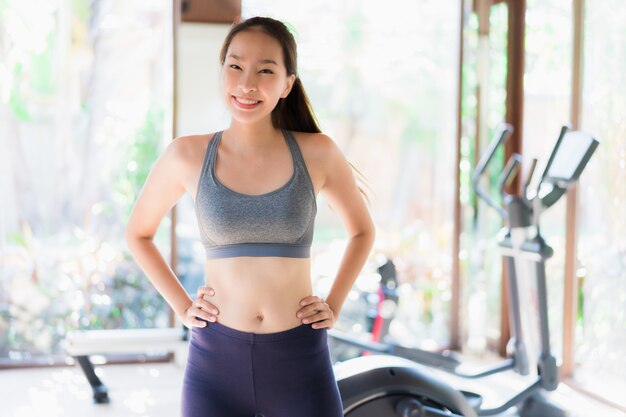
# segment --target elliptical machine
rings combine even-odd
[[[346,343],[378,354],[357,357],[335,364],[335,374],[341,394],[346,417],[415,417],[495,415],[517,405],[522,417],[538,416],[555,417],[564,415],[563,411],[551,404],[542,397],[541,392],[556,390],[558,383],[556,360],[551,352],[548,316],[545,261],[553,255],[553,250],[542,237],[539,222],[541,212],[556,203],[578,179],[598,145],[598,141],[590,135],[563,127],[535,190],[530,193],[528,189],[536,167],[536,158],[532,163],[520,195],[507,195],[503,188],[516,173],[522,158],[516,154],[508,161],[498,182],[506,209],[502,208],[479,185],[479,180],[497,150],[512,133],[511,125],[505,125],[485,151],[473,173],[472,182],[478,196],[497,211],[507,221],[499,236],[499,247],[506,260],[511,338],[508,348],[509,356],[504,362],[477,373],[468,374],[457,369],[461,363],[459,357],[450,352],[436,353],[398,345],[387,335],[382,343],[363,341],[332,328],[328,333],[334,343]],[[522,375],[528,375],[535,366],[537,375],[535,381],[498,407],[487,409],[482,407],[482,398],[476,393],[461,391],[435,378],[423,364],[439,368],[466,378],[478,378],[512,369]],[[523,322],[518,277],[536,280],[536,295],[540,348],[537,358],[529,358],[529,350],[525,341],[529,326]],[[387,266],[384,270],[387,275],[396,270]]]

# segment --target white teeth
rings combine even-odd
[[[236,98],[237,100],[238,101],[244,104],[249,104],[249,105],[258,103],[258,101],[251,100],[247,100],[242,98]]]

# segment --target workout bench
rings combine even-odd
[[[188,345],[187,329],[183,325],[182,328],[136,329],[92,330],[69,331],[65,340],[65,351],[77,361],[90,384],[92,388],[94,402],[98,404],[110,402],[107,388],[95,373],[94,366],[88,355],[116,353],[128,353],[176,352]]]

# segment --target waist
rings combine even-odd
[[[260,333],[269,333],[289,329],[301,324],[301,320],[295,316],[300,307],[299,302],[304,298],[313,294],[310,276],[310,258],[262,257],[233,257],[231,258],[207,260],[205,284],[215,290],[215,295],[207,299],[218,308],[217,321],[229,327],[242,331]]]

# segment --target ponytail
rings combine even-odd
[[[272,123],[275,128],[283,128],[289,130],[312,133],[322,133],[316,118],[311,104],[299,77],[297,77],[290,92],[286,98],[281,98],[272,113]],[[363,184],[372,190],[367,183],[366,177],[349,161],[348,161],[354,173],[358,188],[368,204],[371,204],[368,194],[363,187],[358,184]]]
[[[312,106],[306,93],[299,77],[296,77],[295,81],[287,97],[281,98],[272,113],[272,123],[275,128],[281,128],[289,130],[313,133],[322,133],[313,111]]]

